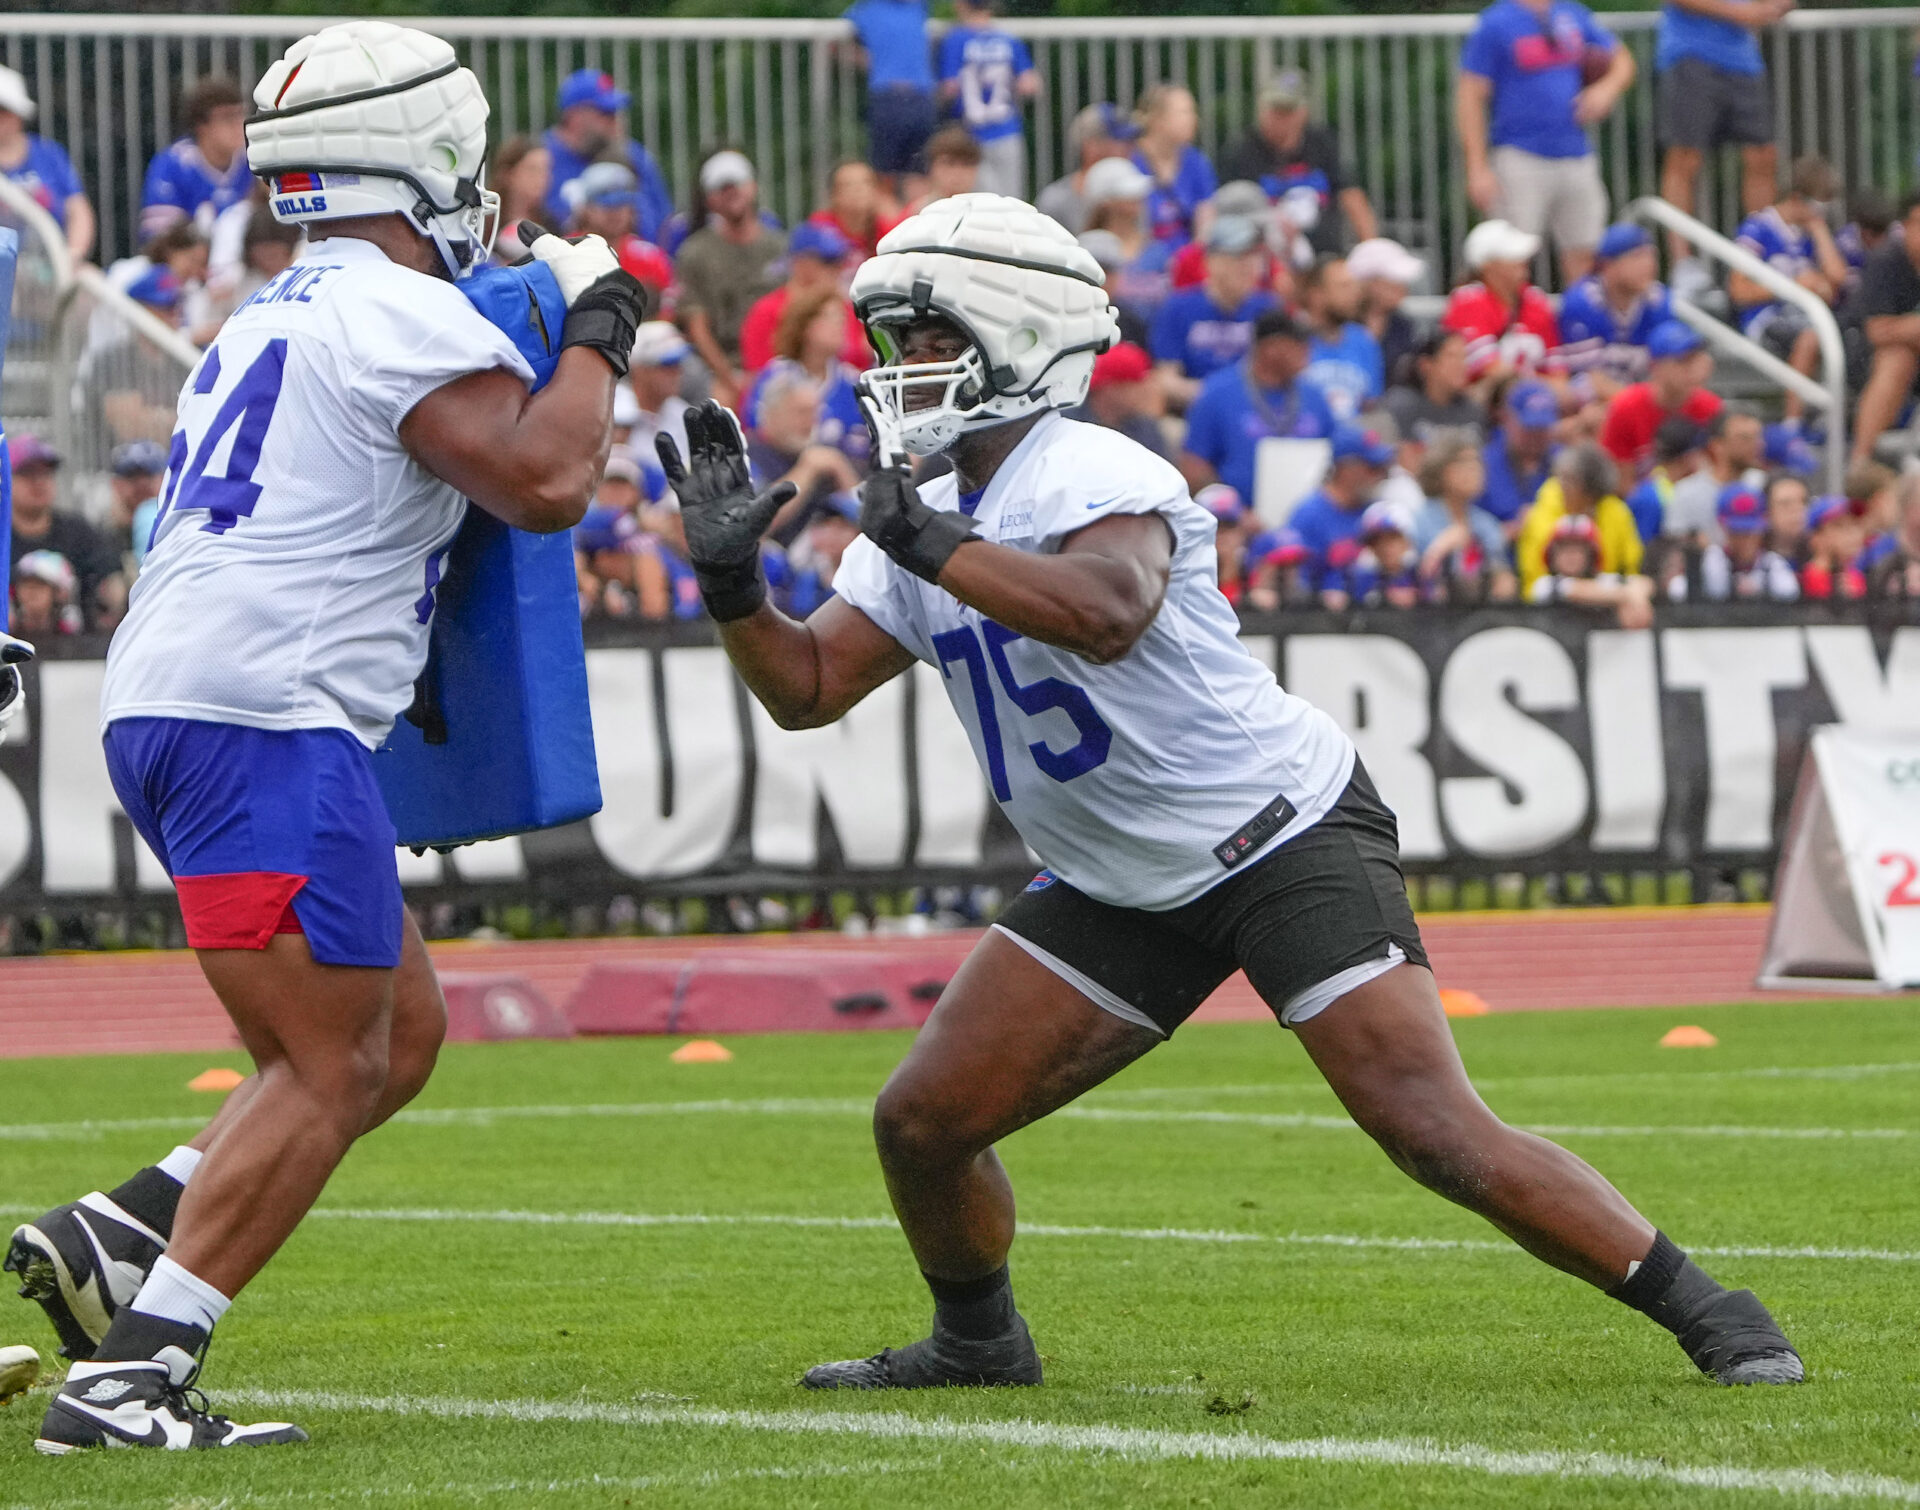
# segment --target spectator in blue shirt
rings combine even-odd
[[[221,212],[248,197],[254,184],[245,153],[245,101],[240,89],[228,79],[206,78],[187,91],[181,101],[181,115],[187,134],[157,154],[148,167],[144,185],[139,231],[143,243],[184,220],[194,221],[203,232],[210,233],[213,221]]]
[[[1141,100],[1138,112],[1141,130],[1132,155],[1135,165],[1154,178],[1154,188],[1148,199],[1148,218],[1155,237],[1180,243],[1196,238],[1203,239],[1210,216],[1206,207],[1219,185],[1211,160],[1194,145],[1200,119],[1192,92],[1179,85],[1159,84],[1148,90]]]
[[[912,170],[937,124],[934,77],[930,59],[925,0],[856,0],[842,14],[853,28],[867,76],[872,165],[898,192],[901,177]]]
[[[1697,180],[1707,156],[1728,143],[1739,143],[1742,151],[1742,205],[1748,215],[1771,203],[1778,177],[1772,99],[1757,35],[1792,11],[1797,0],[1666,0],[1662,7],[1655,49],[1658,137],[1665,150],[1661,170],[1661,196],[1686,213],[1694,213]],[[1712,286],[1713,272],[1702,260],[1690,257],[1688,243],[1676,236],[1670,237],[1674,285],[1689,298]]]
[[[1206,280],[1196,287],[1175,291],[1167,297],[1152,322],[1149,347],[1173,406],[1183,410],[1197,395],[1201,381],[1245,355],[1253,338],[1255,319],[1278,302],[1265,284],[1267,255],[1260,226],[1248,219],[1222,217],[1207,233]]]
[[[1245,356],[1208,377],[1187,415],[1188,429],[1178,464],[1184,477],[1195,492],[1214,482],[1226,482],[1245,500],[1256,499],[1257,455],[1261,441],[1270,438],[1324,439],[1334,431],[1335,422],[1322,393],[1302,378],[1309,358],[1309,331],[1283,310],[1276,308],[1264,312],[1255,323],[1253,344]]]
[[[1607,117],[1635,78],[1635,61],[1577,0],[1497,0],[1483,11],[1462,52],[1456,102],[1456,127],[1467,171],[1467,196],[1482,214],[1503,218],[1529,234],[1553,239],[1565,285],[1586,275],[1607,222],[1608,200],[1587,130]]]
[[[983,151],[978,190],[1023,199],[1027,197],[1026,150],[1022,115],[1024,103],[1040,93],[1041,81],[1026,43],[993,24],[999,0],[955,0],[955,24],[944,36],[939,51],[940,94],[970,130]]]
[[[1309,550],[1312,576],[1323,592],[1344,591],[1347,571],[1354,566],[1362,547],[1362,517],[1384,483],[1395,456],[1395,447],[1378,433],[1353,422],[1338,424],[1331,434],[1331,466],[1320,486],[1297,505],[1286,521]],[[1328,603],[1337,608],[1345,603]]]
[[[1550,472],[1554,431],[1559,419],[1559,404],[1551,389],[1539,382],[1521,382],[1507,394],[1499,426],[1485,447],[1486,489],[1478,504],[1510,530],[1517,530],[1521,518],[1534,501]]]
[[[0,67],[0,175],[26,191],[64,231],[69,252],[77,260],[84,260],[91,250],[96,224],[94,212],[64,147],[25,129],[38,113],[21,75],[11,68]]]
[[[1653,330],[1672,317],[1669,291],[1658,280],[1658,259],[1651,234],[1639,224],[1624,222],[1608,228],[1597,249],[1595,271],[1572,286],[1563,297],[1560,313],[1561,356],[1570,373],[1585,375],[1593,398],[1605,401],[1623,387],[1647,376],[1647,346]]]
[[[630,104],[631,94],[617,88],[611,75],[594,69],[579,69],[562,80],[556,99],[558,119],[542,139],[552,159],[546,208],[554,224],[566,224],[571,208],[565,190],[594,162],[613,155],[628,164],[636,178],[635,231],[643,240],[658,243],[673,209],[672,198],[657,162],[645,147],[624,137],[618,117]]]
[[[1361,287],[1342,257],[1330,254],[1321,256],[1299,279],[1298,289],[1301,312],[1313,330],[1311,358],[1305,377],[1325,395],[1337,419],[1350,420],[1382,396],[1385,388],[1384,360],[1378,340],[1358,319],[1361,309]]]

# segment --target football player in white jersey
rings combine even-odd
[[[430,1074],[444,1029],[445,1004],[398,887],[394,837],[370,762],[423,670],[438,581],[469,501],[520,529],[557,532],[582,518],[608,454],[613,396],[647,300],[602,242],[533,241],[569,305],[551,378],[536,394],[527,357],[455,285],[485,254],[496,201],[481,185],[488,103],[446,41],[384,22],[350,22],[301,39],[261,79],[247,130],[251,166],[271,183],[273,214],[306,227],[312,248],[232,315],[186,382],[150,555],[110,652],[101,706],[108,766],[126,813],[175,880],[188,939],[257,1066],[204,1134],[113,1190],[59,1208],[16,1232],[6,1259],[53,1319],[73,1364],[35,1444],[50,1455],[93,1446],[221,1447],[305,1440],[290,1424],[238,1425],[211,1412],[192,1386],[216,1321],[301,1220],[351,1144],[413,1097]]]
[[[893,230],[855,276],[852,295],[882,362],[865,380],[880,465],[862,491],[862,539],[846,552],[828,602],[802,624],[768,606],[755,543],[785,494],[752,495],[732,418],[708,405],[689,418],[690,459],[660,446],[681,502],[691,557],[735,668],[781,726],[827,725],[919,658],[939,670],[996,799],[1047,868],[1005,911],[961,968],[877,1102],[876,1137],[890,1196],[935,1301],[932,1335],[905,1348],[811,1369],[803,1382],[818,1389],[1040,1383],[1041,1364],[1009,1286],[1015,1203],[994,1142],[1072,1100],[1163,1041],[1237,967],[1298,1037],[1355,1119],[1410,1176],[1485,1217],[1526,1249],[1667,1325],[1700,1368],[1725,1383],[1797,1381],[1802,1362],[1753,1294],[1723,1290],[1574,1154],[1502,1123],[1474,1093],[1455,1050],[1403,885],[1395,826],[1340,728],[1280,686],[1238,643],[1236,617],[1215,584],[1214,522],[1168,465],[1125,437],[1054,413],[1084,398],[1093,358],[1115,335],[1100,268],[1057,223],[1019,201],[975,193],[937,202]],[[916,490],[896,452],[948,455],[954,471]]]

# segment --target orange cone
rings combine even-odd
[[[734,1057],[733,1053],[719,1042],[713,1040],[700,1039],[691,1040],[672,1052],[669,1057],[672,1062],[682,1064],[730,1062]]]
[[[1491,1010],[1483,998],[1476,993],[1458,988],[1442,988],[1439,993],[1445,1014],[1449,1017],[1475,1017],[1489,1014]]]
[[[246,1077],[236,1070],[226,1067],[211,1067],[188,1081],[188,1089],[195,1092],[222,1093],[230,1092],[241,1084]]]
[[[1659,1039],[1660,1046],[1672,1048],[1708,1048],[1717,1046],[1718,1039],[1705,1029],[1695,1025],[1681,1025],[1671,1029]]]

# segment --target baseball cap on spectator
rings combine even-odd
[[[1849,515],[1863,518],[1865,511],[1864,501],[1851,500],[1842,495],[1830,494],[1817,497],[1809,507],[1806,524],[1809,535],[1834,518]]]
[[[617,88],[611,75],[593,68],[583,68],[570,73],[560,84],[556,104],[560,113],[583,104],[609,113],[625,109],[630,102],[630,94]]]
[[[70,597],[78,590],[76,574],[67,558],[58,551],[43,549],[25,553],[15,564],[12,573],[14,581],[33,580],[43,582]]]
[[[1104,272],[1112,272],[1125,268],[1128,262],[1124,245],[1116,233],[1102,229],[1083,232],[1077,239],[1084,250],[1093,256]]]
[[[1705,341],[1690,325],[1676,319],[1671,319],[1658,324],[1648,337],[1648,351],[1651,360],[1662,360],[1684,358],[1702,349]]]
[[[1266,215],[1271,210],[1271,201],[1266,191],[1253,180],[1239,179],[1223,184],[1213,196],[1212,203],[1216,216],[1227,217],[1257,218]]]
[[[1086,170],[1081,196],[1090,205],[1111,201],[1141,201],[1147,197],[1153,186],[1153,179],[1125,156],[1102,159]]]
[[[788,251],[790,257],[809,256],[834,265],[841,262],[851,250],[851,243],[835,225],[808,220],[796,226],[790,237]]]
[[[735,150],[727,149],[715,153],[702,164],[699,173],[699,186],[704,193],[711,193],[730,186],[755,182],[756,174],[753,165],[745,155]]]
[[[1306,345],[1312,340],[1312,332],[1294,315],[1284,308],[1274,307],[1262,312],[1254,321],[1253,340],[1257,342],[1280,336]]]
[[[622,481],[638,486],[641,481],[641,469],[638,461],[630,450],[622,445],[610,448],[602,479]]]
[[[637,329],[631,360],[634,364],[645,366],[670,366],[681,362],[690,353],[690,347],[672,322],[661,320],[643,322]]]
[[[617,429],[630,430],[641,422],[643,416],[637,398],[627,383],[621,382],[615,385],[612,409],[612,425]]]
[[[1152,361],[1148,353],[1136,343],[1122,341],[1096,358],[1093,365],[1090,387],[1095,390],[1116,385],[1144,382],[1152,373]]]
[[[1553,428],[1559,421],[1559,403],[1552,390],[1542,383],[1527,382],[1518,385],[1508,394],[1507,411],[1524,428],[1532,430],[1545,430]]]
[[[177,307],[182,294],[179,278],[166,265],[157,265],[148,270],[126,288],[127,297],[153,308],[170,310]]]
[[[1074,117],[1068,132],[1070,150],[1076,154],[1089,142],[1103,138],[1121,142],[1131,142],[1139,137],[1141,128],[1129,113],[1116,104],[1103,102],[1087,105]]]
[[[1238,216],[1217,216],[1205,236],[1205,251],[1229,254],[1244,254],[1258,249],[1264,242],[1265,234],[1260,224],[1250,218]]]
[[[623,163],[607,161],[592,163],[576,178],[566,185],[563,191],[569,203],[576,207],[582,204],[609,205],[632,200],[637,192],[638,181],[631,168]]]
[[[1406,523],[1393,504],[1383,501],[1375,501],[1362,512],[1359,523],[1359,535],[1364,540],[1368,540],[1382,533],[1407,533]]]
[[[1812,447],[1795,426],[1783,423],[1777,423],[1764,427],[1764,459],[1769,466],[1797,476],[1809,476],[1817,470],[1817,458]]]
[[[12,68],[0,67],[0,111],[10,112],[26,121],[33,121],[37,112],[22,75]]]
[[[23,433],[12,438],[8,444],[10,467],[14,473],[35,468],[53,469],[61,466],[63,458],[50,443],[31,433]]]
[[[1595,251],[1595,258],[1601,262],[1610,261],[1652,244],[1652,236],[1642,225],[1630,222],[1622,222],[1609,227],[1602,237]]]
[[[1310,553],[1303,538],[1294,529],[1283,527],[1262,536],[1256,543],[1258,560],[1262,564],[1284,567],[1302,564],[1310,558]]]
[[[1349,421],[1336,426],[1331,437],[1332,459],[1335,464],[1348,460],[1359,460],[1372,467],[1384,469],[1392,464],[1395,454],[1395,447],[1374,428]]]
[[[1755,533],[1768,528],[1768,510],[1759,490],[1741,481],[1736,481],[1721,489],[1716,506],[1716,517],[1722,529],[1734,533]]]
[[[1553,541],[1574,540],[1597,546],[1598,542],[1598,532],[1593,516],[1585,514],[1568,514],[1562,516],[1555,524],[1551,537]]]
[[[1259,95],[1259,104],[1262,109],[1292,110],[1305,107],[1309,102],[1310,81],[1302,69],[1286,68],[1274,75],[1262,88]]]
[[[858,525],[861,514],[860,502],[853,493],[846,491],[836,491],[829,494],[821,501],[820,508]]]
[[[1354,277],[1361,280],[1379,279],[1409,287],[1421,280],[1427,270],[1424,261],[1390,238],[1377,237],[1360,242],[1346,256],[1347,265]]]
[[[166,452],[156,443],[150,440],[137,440],[122,444],[111,451],[110,470],[115,476],[126,477],[157,475],[165,472],[167,464]]]
[[[1542,239],[1503,220],[1487,220],[1474,227],[1464,242],[1464,259],[1470,268],[1478,269],[1487,263],[1497,261],[1530,262],[1540,250]]]
[[[1216,482],[1203,487],[1193,495],[1194,501],[1214,516],[1220,524],[1237,524],[1247,516],[1248,508],[1238,490],[1226,483]]]

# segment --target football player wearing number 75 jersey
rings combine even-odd
[[[54,1321],[73,1365],[36,1442],[50,1455],[92,1446],[223,1447],[305,1440],[293,1425],[239,1425],[212,1413],[192,1386],[216,1321],[301,1220],[352,1143],[414,1097],[431,1071],[444,1028],[444,1004],[420,939],[402,905],[390,822],[370,764],[424,667],[438,581],[468,500],[517,528],[552,533],[579,522],[608,455],[614,383],[624,372],[646,296],[599,239],[532,241],[568,306],[553,374],[539,393],[517,344],[480,315],[455,281],[484,258],[498,201],[481,183],[488,105],[445,41],[384,22],[351,22],[303,38],[264,74],[247,127],[249,162],[270,183],[275,217],[306,225],[312,248],[230,317],[185,384],[150,555],[110,653],[101,707],[108,767],[126,813],[175,880],[188,939],[257,1066],[202,1135],[116,1188],[59,1208],[16,1232],[6,1260]]]
[[[1795,1382],[1802,1362],[1751,1292],[1726,1292],[1571,1152],[1503,1124],[1473,1092],[1454,1047],[1403,886],[1394,824],[1345,735],[1326,715],[1284,692],[1237,640],[1237,619],[1215,583],[1214,522],[1168,465],[1125,437],[1053,413],[1083,400],[1094,356],[1116,336],[1099,266],[1056,222],[1016,200],[975,193],[940,201],[893,230],[855,276],[851,294],[882,362],[863,379],[877,467],[861,493],[861,531],[835,576],[835,596],[801,624],[767,606],[756,541],[786,495],[751,495],[736,427],[710,406],[689,418],[690,461],[661,442],[703,591],[736,669],[783,727],[827,725],[919,658],[938,670],[999,805],[1047,866],[966,960],[878,1099],[874,1125],[890,1196],[935,1303],[932,1335],[901,1349],[814,1368],[803,1382],[818,1389],[1040,1383],[1042,1365],[1009,1286],[1015,1203],[994,1142],[1072,1100],[1165,1040],[1236,967],[1298,1037],[1354,1118],[1410,1176],[1485,1217],[1524,1248],[1668,1326],[1701,1369],[1724,1383]],[[948,454],[954,472],[916,490],[902,452]]]

